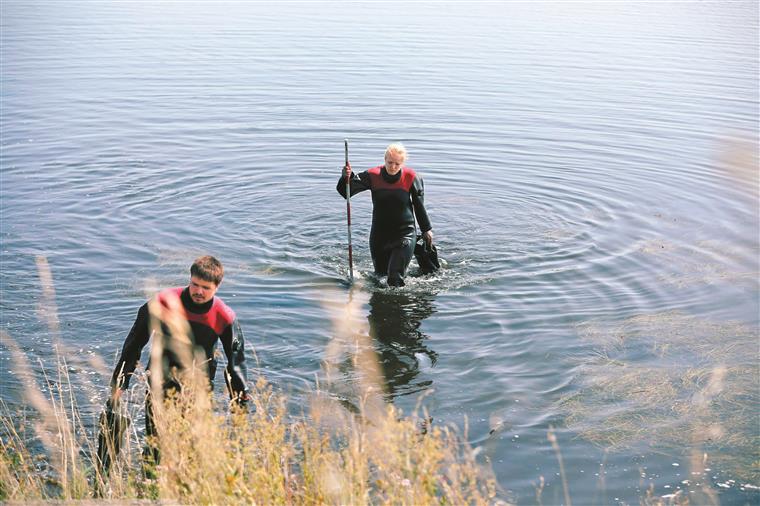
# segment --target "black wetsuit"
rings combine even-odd
[[[370,248],[375,272],[380,275],[388,275],[388,286],[403,286],[406,270],[413,255],[415,240],[415,214],[422,233],[432,230],[432,226],[424,205],[424,187],[422,179],[411,168],[404,166],[397,174],[392,176],[387,173],[384,166],[378,166],[358,174],[352,173],[350,179],[351,195],[370,189],[372,193],[373,209],[372,226],[370,234]],[[337,185],[337,190],[345,199],[346,195],[346,179],[341,177]]]
[[[204,304],[196,304],[190,297],[188,288],[179,288],[166,289],[158,294],[157,298],[163,309],[168,308],[168,297],[179,297],[184,311],[184,316],[190,325],[192,346],[189,350],[178,340],[173,339],[167,326],[162,321],[161,328],[163,386],[164,390],[179,389],[180,385],[176,378],[175,372],[185,369],[181,356],[188,351],[194,356],[199,352],[206,358],[209,381],[213,383],[216,367],[216,360],[214,356],[217,340],[221,341],[228,363],[225,376],[231,395],[237,398],[245,397],[247,390],[244,351],[244,337],[234,312],[220,298],[216,297]],[[148,303],[144,303],[138,311],[137,317],[124,343],[121,354],[111,380],[111,387],[126,389],[138,363],[143,349],[151,338],[150,319]],[[152,406],[149,395],[146,401],[146,434],[150,436],[155,434],[155,427],[152,414]],[[158,454],[155,448],[148,447],[145,454],[152,456],[154,462],[158,462]]]

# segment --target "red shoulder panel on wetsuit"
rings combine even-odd
[[[193,313],[186,310],[183,305],[183,315],[188,321],[201,324],[213,329],[218,336],[234,321],[236,316],[233,310],[227,306],[219,297],[214,297],[213,303],[210,309],[205,313]],[[181,301],[181,295],[184,289],[184,287],[165,289],[158,294],[158,299],[163,307],[168,308],[167,297],[175,296]]]
[[[411,188],[416,175],[413,169],[406,166],[402,167],[402,174],[398,181],[392,183],[386,182],[381,173],[383,166],[378,166],[367,170],[370,176],[372,190],[398,190],[400,189],[409,192]]]

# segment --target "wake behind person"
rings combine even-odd
[[[403,286],[407,268],[414,253],[416,238],[415,216],[425,243],[430,247],[433,242],[432,226],[424,204],[424,186],[421,177],[411,168],[404,165],[407,158],[406,147],[395,142],[387,147],[384,157],[384,164],[354,175],[349,162],[345,165],[342,176],[337,185],[337,191],[346,199],[346,176],[350,180],[350,196],[366,190],[371,190],[373,206],[370,248],[375,273],[382,276],[387,275],[388,286]]]
[[[173,390],[179,391],[182,386],[183,373],[193,367],[205,370],[212,388],[216,369],[215,350],[217,341],[221,341],[227,360],[225,376],[230,394],[236,403],[245,404],[249,399],[246,377],[243,334],[235,313],[216,294],[224,274],[222,263],[212,256],[203,256],[196,259],[190,269],[189,286],[165,289],[139,308],[136,319],[125,341],[111,381],[111,405],[116,404],[128,387],[140,358],[143,349],[152,337],[152,354],[157,353],[158,362],[152,362],[161,364],[160,371],[150,370],[149,376],[160,379],[160,387],[165,394]],[[157,436],[150,391],[146,397],[146,436]],[[149,464],[158,464],[158,450],[149,442],[144,455]],[[190,331],[183,335],[172,335],[184,333],[176,330],[178,322]]]

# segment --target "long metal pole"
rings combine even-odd
[[[350,282],[353,282],[353,271],[352,250],[351,227],[351,213],[350,198],[351,194],[350,181],[351,174],[349,172],[346,176],[346,192],[347,214],[348,247],[349,276]],[[344,139],[345,151],[345,165],[347,166],[349,162],[348,147],[348,140]]]

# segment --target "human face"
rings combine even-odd
[[[386,172],[390,175],[394,175],[398,173],[401,169],[405,161],[405,158],[402,154],[390,151],[392,152],[387,153],[385,157],[385,166]]]
[[[194,303],[199,304],[204,304],[212,299],[218,289],[218,285],[210,281],[205,280],[196,276],[191,276],[191,280],[189,286],[189,293]]]

